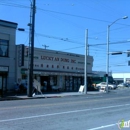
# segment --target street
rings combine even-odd
[[[128,87],[127,89],[121,90],[112,90],[112,92],[108,93],[93,95],[87,95],[69,96],[58,98],[53,98],[33,99],[19,100],[5,101],[1,101],[0,104],[0,130],[118,130],[118,122],[124,119],[124,121],[129,121],[130,119],[130,90]]]

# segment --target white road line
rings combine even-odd
[[[0,123],[5,122],[13,121],[22,120],[36,118],[44,117],[53,116],[66,114],[75,113],[87,111],[101,110],[104,109],[114,108],[121,107],[130,106],[130,104],[124,104],[120,105],[110,106],[105,107],[93,108],[88,109],[76,110],[63,112],[55,113],[41,115],[31,116],[27,117],[15,118],[10,119],[0,120]]]
[[[102,126],[94,128],[88,129],[86,130],[97,130],[110,127],[117,125],[117,123],[113,124]]]

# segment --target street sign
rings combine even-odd
[[[122,54],[122,52],[112,52],[111,55],[117,55]]]

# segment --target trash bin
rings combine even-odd
[[[0,97],[3,97],[3,93],[1,88],[0,91]]]

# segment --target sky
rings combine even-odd
[[[61,51],[74,53],[79,54],[85,54],[85,48],[86,28],[88,31],[88,46],[89,44],[88,52],[91,57],[92,55],[94,60],[93,65],[93,71],[106,71],[107,49],[107,29],[110,24],[109,39],[109,52],[116,52],[118,51],[125,52],[130,49],[130,11],[129,7],[130,3],[130,0],[36,0],[35,28],[35,41],[34,46],[36,47],[45,49],[44,45],[48,46],[46,49]],[[30,7],[32,0],[0,0],[0,19],[18,23],[18,28],[24,28],[25,30],[24,32],[16,31],[16,44],[24,44],[28,46],[29,40],[29,28],[28,24],[30,21]],[[126,72],[130,72],[130,66],[128,66],[128,61],[130,61],[130,57],[127,57],[127,53],[124,53],[120,55],[109,55],[109,71],[115,73],[122,72],[120,73]],[[125,16],[129,17],[126,19],[121,19]]]

